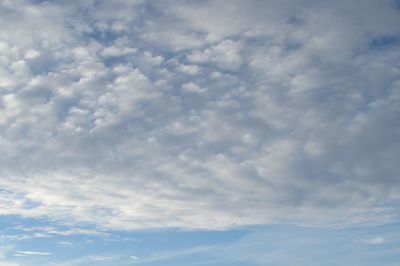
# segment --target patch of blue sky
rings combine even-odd
[[[369,47],[371,49],[382,49],[389,48],[392,46],[400,46],[400,36],[398,35],[386,35],[382,36],[379,36],[374,38],[370,40]]]
[[[168,230],[146,230],[134,232],[114,231],[101,232],[93,228],[75,228],[56,226],[52,227],[49,223],[43,220],[18,219],[2,218],[2,245],[12,245],[13,249],[3,255],[6,260],[29,266],[50,265],[144,265],[152,266],[161,265],[215,265],[219,266],[230,265],[255,266],[267,265],[271,266],[286,265],[312,266],[323,265],[350,265],[395,266],[400,259],[400,236],[398,223],[370,226],[353,226],[341,228],[322,228],[285,225],[256,226],[224,231],[190,231]],[[30,236],[25,239],[4,238],[11,235]]]

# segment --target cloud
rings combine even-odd
[[[11,262],[0,261],[0,266],[18,266],[19,264]]]
[[[112,257],[107,256],[91,255],[93,256],[89,256],[88,258],[93,261],[107,261],[114,260],[114,258]]]
[[[157,263],[168,261],[185,257],[198,254],[204,254],[208,253],[212,251],[222,251],[225,249],[224,248],[218,245],[211,245],[209,246],[200,246],[179,250],[178,250],[163,252],[151,254],[147,257],[139,259],[139,258],[135,256],[131,256],[131,260],[132,259],[134,264],[145,264],[159,262]]]
[[[74,243],[67,241],[60,241],[56,243],[58,244],[65,247],[73,247],[75,246]]]
[[[14,256],[50,256],[51,254],[52,253],[46,252],[30,251],[16,251],[14,254]]]
[[[18,234],[12,235],[3,235],[0,239],[11,241],[17,241],[35,238],[47,238],[56,237],[85,236],[106,237],[110,235],[108,232],[90,229],[76,228],[69,226],[64,226],[64,228],[58,228],[50,226],[28,227],[21,226],[13,227],[13,230],[21,231],[25,232],[23,234],[19,232]],[[72,243],[70,243],[67,241],[60,241],[59,243],[70,247]]]
[[[231,40],[225,40],[221,42],[202,51],[197,50],[193,51],[187,56],[187,60],[192,63],[215,63],[220,69],[227,70],[237,70],[242,64],[242,59],[240,55],[240,51],[241,45]]]
[[[135,230],[153,228],[224,229],[236,226],[282,222],[331,225],[336,224],[386,222],[399,218],[396,202],[400,199],[399,172],[400,144],[399,139],[400,71],[397,65],[400,58],[396,42],[376,42],[386,36],[398,38],[400,26],[398,11],[391,1],[370,1],[360,4],[355,1],[324,2],[316,1],[232,1],[229,9],[215,2],[180,1],[173,5],[157,2],[127,1],[70,3],[25,1],[1,3],[6,12],[0,19],[2,30],[0,34],[0,168],[0,214],[47,219],[56,223],[68,222],[73,231],[52,230],[46,234],[67,235],[85,233],[74,230],[83,224],[105,229]]]
[[[384,244],[386,241],[384,237],[374,237],[376,238],[367,239],[363,241],[364,243],[372,245],[377,245]]]

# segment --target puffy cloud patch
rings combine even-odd
[[[2,2],[0,42],[0,187],[0,214],[49,219],[63,223],[86,223],[105,228],[133,230],[146,228],[223,229],[235,226],[281,222],[316,224],[341,224],[398,220],[400,140],[399,136],[400,76],[398,42],[378,41],[387,36],[398,39],[400,26],[398,11],[391,1],[339,2],[233,1],[226,7],[210,0],[203,3],[184,1],[171,5],[160,2],[125,1],[68,3],[28,1]]]

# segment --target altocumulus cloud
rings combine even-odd
[[[0,186],[0,214],[90,224],[105,229],[131,230],[149,228],[220,229],[236,226],[282,222],[314,224],[340,224],[389,221],[397,218],[397,203],[400,198],[400,68],[400,19],[398,6],[393,0],[336,1],[173,1],[55,1],[16,0],[0,2]]]

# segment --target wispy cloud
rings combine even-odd
[[[372,245],[377,245],[384,244],[386,241],[384,237],[378,236],[379,237],[375,237],[370,239],[366,239],[361,242]]]
[[[24,257],[25,256],[50,256],[51,254],[50,252],[34,251],[15,251],[14,256]]]
[[[89,259],[93,261],[107,261],[114,260],[114,258],[109,256],[93,255],[92,256],[88,256]]]
[[[208,246],[201,246],[189,248],[188,249],[176,250],[167,252],[152,254],[146,257],[141,258],[134,256],[129,257],[132,259],[135,264],[145,264],[158,262],[159,263],[188,256],[194,255],[195,254],[210,253],[211,251],[215,252],[220,251],[226,249],[224,247],[217,245],[212,245]]]
[[[57,236],[68,236],[79,235],[102,236],[107,236],[110,234],[108,232],[92,229],[76,228],[72,227],[65,229],[58,228],[51,226],[40,226],[28,227],[22,226],[18,226],[14,229],[32,233],[29,237],[46,238],[46,237]]]

